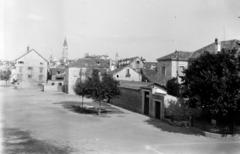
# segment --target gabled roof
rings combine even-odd
[[[38,52],[34,49],[31,49],[25,53],[21,56],[14,60],[16,61],[20,59],[28,54],[32,52],[34,52],[44,60],[48,63],[48,60],[45,58]]]
[[[188,61],[189,57],[190,58],[192,54],[192,52],[180,51],[176,51],[172,53],[162,57],[158,58],[157,61],[170,61],[175,60],[184,61]]]
[[[138,72],[134,69],[128,65],[120,68],[118,68],[116,69],[111,72],[111,74],[114,74],[119,72],[125,68],[127,68],[127,67],[131,69],[137,73],[139,74],[139,72]]]
[[[199,49],[194,52],[193,53],[191,57],[190,57],[191,59],[199,57],[200,55],[207,51],[207,52],[211,53],[215,53],[216,47],[215,48],[215,44],[214,42],[204,47]],[[234,40],[228,40],[219,42],[221,43],[220,47],[221,45],[221,48],[227,49],[231,49],[230,50],[235,48],[238,49],[240,48],[240,40],[232,39]]]
[[[81,58],[74,62],[69,64],[68,67],[72,67],[85,68],[109,68],[110,66],[110,61],[108,60],[93,58]]]

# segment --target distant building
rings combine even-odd
[[[126,66],[121,68],[115,69],[116,70],[112,71],[112,74],[114,78],[114,79],[118,80],[129,81],[142,81],[142,76],[141,72],[137,72],[136,70],[129,66]]]
[[[163,85],[166,85],[167,81],[175,77],[177,77],[179,82],[181,82],[180,76],[183,76],[183,70],[185,70],[188,66],[188,61],[192,54],[191,52],[180,51],[176,51],[172,53],[165,56],[161,57],[157,59],[158,63],[157,65],[158,75],[158,82]]]
[[[73,89],[77,80],[85,81],[88,78],[86,77],[90,77],[92,73],[92,70],[95,69],[99,70],[100,73],[108,72],[109,70],[109,60],[107,60],[96,58],[82,58],[68,65],[65,72],[64,85],[66,88],[66,92],[69,94],[75,94]]]
[[[121,68],[126,66],[130,66],[131,68],[138,72],[140,72],[143,67],[144,67],[144,63],[142,58],[136,57],[130,57],[132,58],[127,58],[118,60],[117,64],[117,68]]]
[[[15,68],[13,72],[13,78],[14,78],[21,82],[41,83],[42,83],[46,82],[47,78],[47,72],[48,64],[48,60],[43,57],[40,53],[33,49],[30,49],[28,46],[26,53],[21,56],[15,60]]]

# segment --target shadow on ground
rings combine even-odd
[[[77,101],[64,101],[60,102],[53,103],[55,104],[61,104],[64,108],[76,113],[83,114],[89,114],[96,115],[98,114],[98,110],[99,104],[94,102],[91,102],[83,103],[84,108],[80,107],[82,106],[81,102]],[[124,112],[106,103],[102,103],[101,108],[101,112],[103,115],[110,114],[120,114],[124,113]]]
[[[204,132],[199,129],[191,127],[187,128],[188,127],[182,127],[174,126],[160,120],[156,119],[153,119],[151,118],[145,121],[145,122],[149,124],[150,125],[152,125],[164,131],[175,133],[179,133],[191,135],[200,135],[204,136],[205,135]]]
[[[28,132],[13,128],[4,128],[3,131],[3,152],[6,154],[15,154],[19,153],[24,154],[68,154],[72,152],[72,149],[69,147],[58,146],[51,144],[46,141],[39,140],[32,138],[29,132]]]

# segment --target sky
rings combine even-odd
[[[61,58],[64,38],[68,40],[68,54],[70,59],[75,59],[83,57],[85,53],[94,54],[107,54],[113,59],[118,52],[119,58],[123,58],[135,56],[141,56],[147,59],[147,61],[154,61],[158,58],[176,50],[193,51],[213,42],[216,37],[220,40],[240,39],[240,1],[238,0],[140,0],[20,0],[0,0],[0,59],[6,59],[13,60],[26,52],[26,46],[33,48],[47,58],[51,55],[57,58]]]

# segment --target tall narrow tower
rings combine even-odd
[[[65,38],[63,43],[63,47],[62,58],[64,63],[66,64],[68,59],[68,48],[67,39]]]

